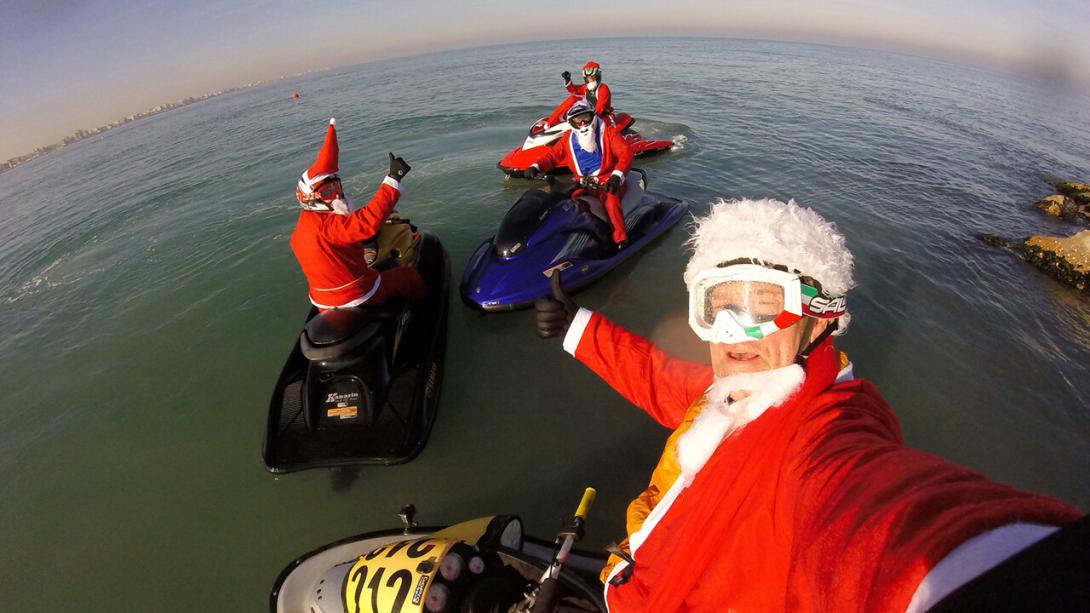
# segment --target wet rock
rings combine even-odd
[[[1069,237],[1032,236],[1024,241],[1022,253],[1025,259],[1059,280],[1083,291],[1090,289],[1090,230],[1085,230]]]
[[[1011,239],[989,234],[980,235],[981,240],[995,247],[1007,249],[1023,259],[1033,264],[1055,278],[1082,291],[1090,292],[1090,230],[1085,230],[1069,237],[1032,236],[1023,240]]]
[[[1065,181],[1055,183],[1055,187],[1065,196],[1075,201],[1075,203],[1081,206],[1090,206],[1090,183],[1084,183]]]
[[[1048,215],[1059,218],[1074,220],[1078,212],[1078,207],[1075,201],[1064,195],[1057,194],[1048,196],[1037,202],[1034,206]]]
[[[1012,242],[1008,239],[995,235],[989,234],[983,234],[978,237],[991,246],[1002,248],[1012,248]]]

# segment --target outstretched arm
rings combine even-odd
[[[401,190],[400,183],[391,177],[387,176],[377,192],[367,205],[347,215],[339,215],[331,214],[333,219],[326,227],[327,239],[336,244],[351,244],[370,239],[380,231],[387,218],[394,208],[399,198]]]
[[[580,309],[573,320],[564,341],[564,348],[592,370],[629,401],[644,410],[662,425],[674,429],[680,424],[689,406],[704,393],[713,381],[712,367],[706,364],[685,361],[670,357],[649,341],[611,322],[602,316],[585,309]]]
[[[535,166],[540,170],[544,172],[566,163],[567,155],[567,134],[565,134],[559,140],[552,144],[543,148],[543,150],[535,161],[530,165]]]

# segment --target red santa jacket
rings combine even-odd
[[[1014,522],[1061,525],[1075,521],[1082,513],[1063,502],[989,481],[983,475],[904,445],[897,420],[875,387],[862,379],[833,384],[840,364],[830,339],[810,356],[801,389],[727,438],[716,449],[690,483],[667,496],[642,532],[631,578],[620,586],[606,586],[610,612],[739,611],[904,611],[917,587],[931,568],[966,539]],[[625,397],[668,428],[678,427],[690,406],[700,401],[711,378],[709,366],[672,359],[646,340],[615,325],[599,315],[581,313],[581,336],[565,338],[565,347]]]
[[[317,307],[328,308],[363,302],[378,290],[380,279],[378,273],[366,265],[361,242],[376,236],[400,197],[400,186],[396,180],[387,177],[375,195],[367,205],[346,215],[329,212],[302,211],[290,241],[292,249],[309,283],[309,298]]]
[[[602,164],[595,175],[605,178],[612,173],[619,173],[623,180],[631,166],[634,153],[614,126],[604,121],[597,121],[599,150],[602,154]],[[574,148],[576,140],[575,131],[570,131],[552,144],[546,147],[532,164],[544,171],[563,165],[567,166],[577,180],[585,175],[579,167]]]
[[[584,97],[593,96],[595,99],[595,113],[600,116],[611,117],[614,111],[611,100],[611,93],[609,87],[604,83],[599,83],[598,87],[592,92],[588,92],[588,88],[585,84],[579,85],[569,82],[566,87],[570,94]]]

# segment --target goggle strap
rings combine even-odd
[[[806,362],[811,352],[816,348],[838,329],[839,319],[834,319],[825,329],[822,333],[799,352],[794,361],[799,365],[805,367]],[[809,335],[813,325],[813,319],[808,318],[808,326],[803,337],[804,340]]]

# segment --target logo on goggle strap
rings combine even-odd
[[[832,298],[827,298],[823,296],[815,296],[809,299],[808,310],[812,313],[820,315],[830,313],[840,314],[846,310],[846,301],[844,296]]]

